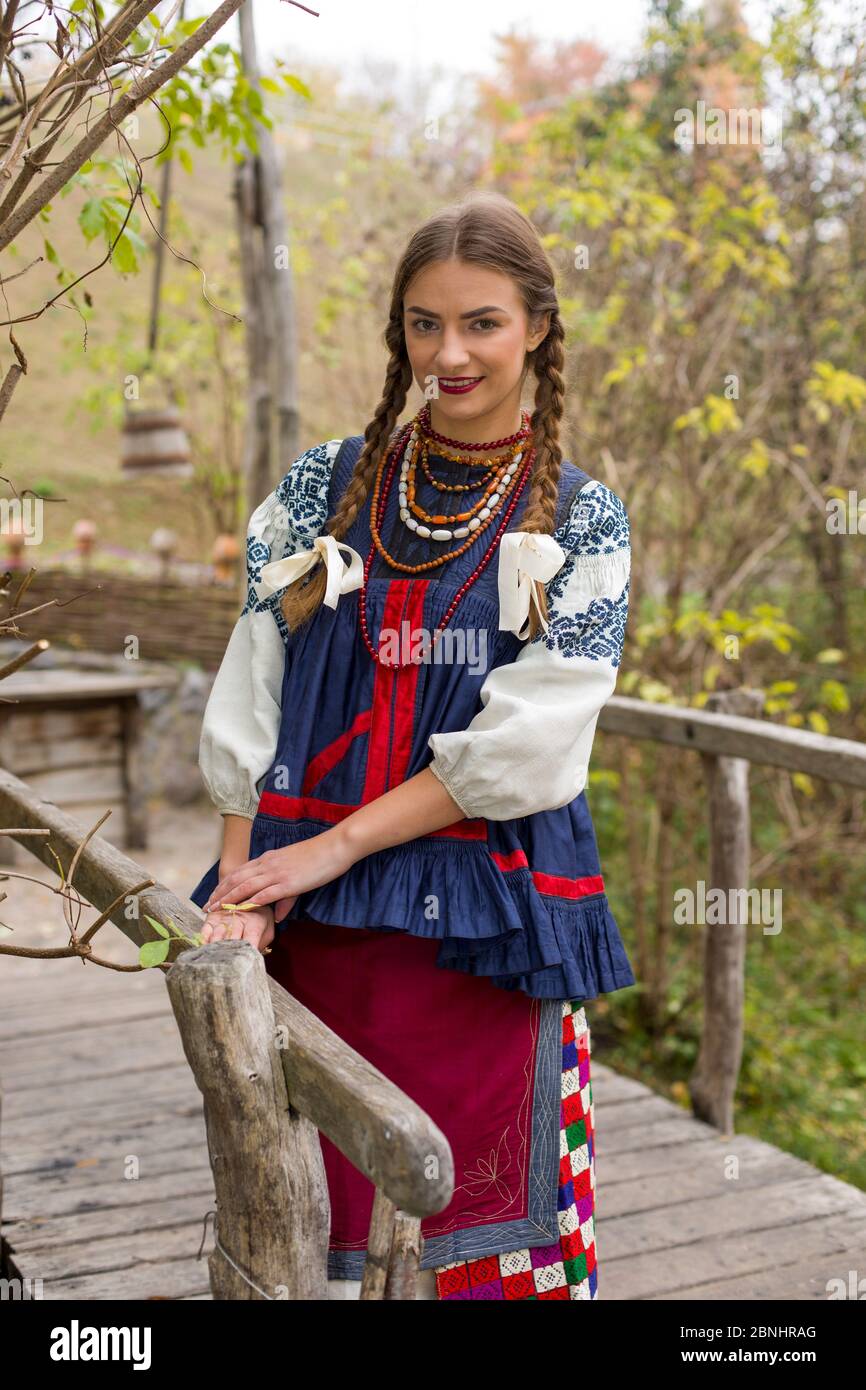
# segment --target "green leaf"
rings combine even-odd
[[[824,680],[821,686],[820,695],[822,702],[834,712],[847,713],[850,709],[850,698],[844,685],[834,680]]]
[[[813,731],[823,735],[829,735],[830,731],[830,725],[825,715],[819,711],[811,710],[808,714],[808,721]]]
[[[138,269],[138,263],[132,241],[124,234],[115,244],[112,253],[112,263],[120,273],[135,273]]]
[[[139,950],[139,962],[142,967],[147,968],[162,964],[167,958],[170,945],[170,941],[149,941],[142,944]]]
[[[184,146],[179,146],[177,152],[179,161],[184,169],[191,174],[193,173],[193,162],[188,149]]]
[[[79,214],[79,224],[87,240],[91,240],[103,230],[104,224],[104,213],[101,199],[96,198],[87,200]]]
[[[313,101],[313,96],[312,91],[300,78],[293,74],[284,74],[284,82],[296,92],[308,100]]]
[[[167,938],[169,937],[169,933],[165,926],[157,920],[145,913],[145,919],[158,933],[162,937]]]

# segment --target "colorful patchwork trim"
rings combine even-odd
[[[591,1089],[589,1031],[581,1001],[563,1001],[563,1047],[558,1198],[559,1239],[555,1244],[522,1249],[436,1267],[437,1299],[490,1299],[494,1300],[597,1299],[595,1211],[594,1114]]]

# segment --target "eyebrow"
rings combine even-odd
[[[508,312],[498,306],[488,305],[478,309],[459,315],[459,319],[470,319],[491,312],[495,312],[504,314]],[[442,318],[439,314],[434,311],[424,309],[419,306],[413,305],[406,308],[405,313],[417,313],[432,318]]]

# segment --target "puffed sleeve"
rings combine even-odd
[[[467,817],[508,820],[567,805],[584,790],[598,715],[614,689],[622,653],[628,609],[631,552],[628,516],[621,500],[603,484],[593,479],[577,494],[566,523],[554,534],[566,557],[546,586],[549,627],[523,646],[515,660],[491,669],[479,692],[482,708],[465,730],[435,734],[427,740],[434,756],[429,766]]]
[[[259,783],[273,762],[279,732],[283,674],[289,633],[279,605],[284,589],[276,591],[262,579],[262,569],[267,563],[310,549],[327,519],[330,472],[340,441],[334,439],[302,453],[278,486],[254,511],[248,523],[246,543],[247,596],[242,612],[235,624],[205,707],[199,743],[199,767],[208,793],[218,812],[254,819],[260,796]]]

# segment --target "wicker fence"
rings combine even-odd
[[[42,609],[38,615],[38,635],[80,649],[121,654],[131,635],[138,640],[138,654],[142,660],[190,660],[214,671],[219,665],[243,602],[236,585],[191,585],[99,571],[76,571],[43,568],[35,574],[22,606],[28,609],[55,599],[63,604]]]

